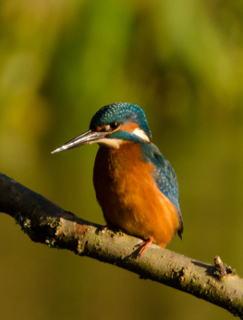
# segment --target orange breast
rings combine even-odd
[[[100,147],[97,154],[95,162],[93,178],[97,199],[103,211],[105,219],[109,225],[117,227],[129,234],[139,237],[145,240],[150,239],[155,243],[163,247],[165,247],[172,239],[179,226],[179,218],[177,209],[171,201],[160,191],[151,175],[153,171],[153,165],[143,162],[139,144],[128,142],[121,145],[119,149],[115,149],[104,147]]]

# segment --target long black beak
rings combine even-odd
[[[55,153],[63,151],[81,146],[88,143],[92,143],[97,142],[102,139],[105,138],[105,133],[103,132],[93,132],[90,130],[74,138],[66,143],[60,147],[51,152],[52,154]]]

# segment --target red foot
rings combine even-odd
[[[110,227],[109,225],[105,225],[102,230],[101,232],[103,233],[107,231]]]
[[[153,244],[153,240],[149,239],[143,242],[139,245],[140,247],[138,254],[141,255],[142,255],[149,246]]]
[[[103,231],[107,231],[110,227],[109,225],[105,225],[103,228]]]

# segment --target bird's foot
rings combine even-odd
[[[153,244],[153,240],[151,239],[147,239],[149,240],[146,240],[140,244],[139,245],[140,249],[139,250],[138,255],[142,255],[149,246]]]
[[[111,227],[109,225],[105,225],[102,230],[101,232],[104,233]]]

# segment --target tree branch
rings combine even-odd
[[[138,256],[138,244],[142,241],[137,238],[125,234],[119,231],[110,230],[103,232],[101,226],[81,219],[70,212],[64,210],[38,194],[28,189],[15,181],[0,173],[0,211],[12,216],[33,241],[46,244],[50,247],[70,250],[81,256],[86,256],[113,264],[136,273],[142,278],[150,279],[191,294],[226,309],[243,320],[243,280],[236,274],[235,270],[223,263],[219,257],[215,257],[215,265],[206,264],[154,245],[148,248],[143,256]]]

